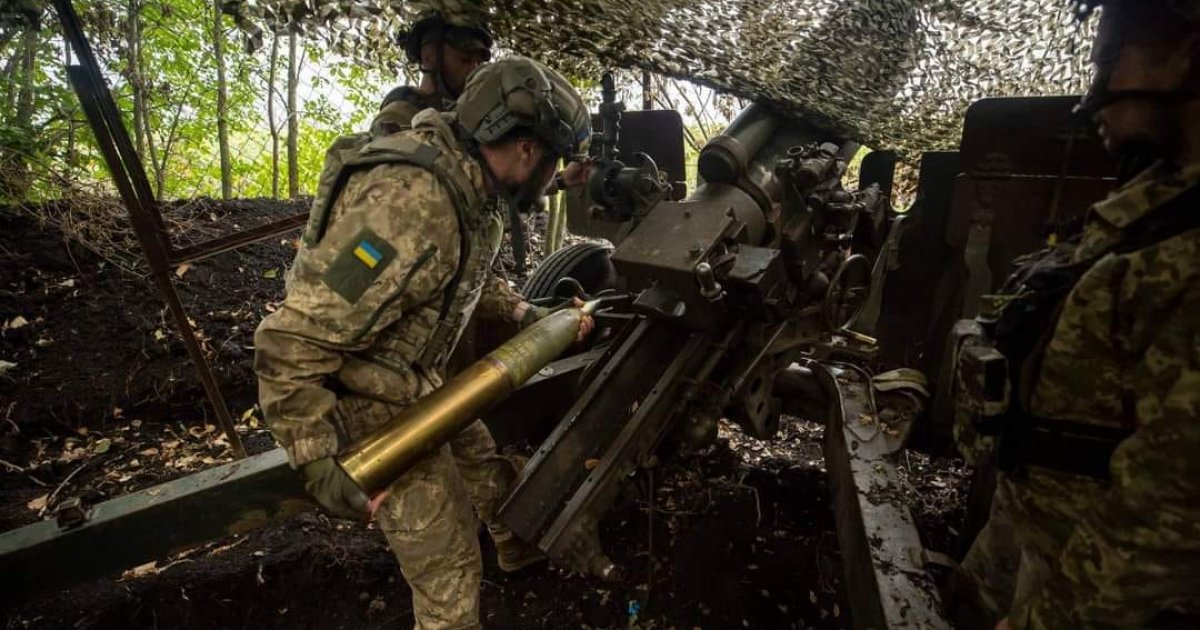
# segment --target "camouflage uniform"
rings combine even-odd
[[[412,86],[401,86],[390,91],[384,98],[379,111],[371,122],[370,131],[373,138],[405,130],[411,127],[413,117],[419,112],[429,108],[446,111],[453,102],[448,101],[439,94],[424,94]]]
[[[1200,611],[1200,321],[1200,230],[1192,230],[1128,254],[1108,254],[1092,266],[1070,293],[1048,344],[1030,409],[1038,416],[1109,425],[1133,418],[1135,432],[1120,444],[1110,462],[1111,483],[1034,467],[1024,480],[1000,475],[989,521],[971,548],[963,566],[979,585],[983,601],[997,618],[1007,615],[1013,628],[1141,627],[1160,622],[1166,610],[1194,615]],[[1120,229],[1200,182],[1200,165],[1176,170],[1160,163],[1091,208],[1082,240],[1074,254],[1076,262],[1094,257],[1118,241]]]
[[[375,139],[349,162],[347,177],[324,214],[316,207],[303,245],[288,275],[286,301],[262,322],[255,337],[261,403],[272,430],[296,467],[335,454],[350,442],[376,429],[405,407],[442,384],[446,359],[471,312],[506,318],[515,306],[512,291],[502,291],[490,272],[504,231],[500,214],[487,202],[481,165],[463,151],[445,115],[428,109],[413,119],[413,131]],[[377,516],[412,589],[417,629],[478,627],[478,597],[482,570],[471,498],[489,520],[516,473],[513,463],[496,455],[494,442],[479,421],[394,483]],[[435,156],[439,174],[418,165],[387,159],[388,151],[413,150]],[[448,309],[444,307],[460,265],[462,272]],[[464,243],[469,247],[465,260],[460,260]],[[474,464],[456,466],[455,458]]]
[[[523,466],[524,458],[497,456],[495,444],[488,429],[480,420],[468,427],[452,446],[453,453],[477,512],[493,537],[498,540],[511,536],[511,531],[496,518],[496,509]],[[453,375],[477,360],[482,353],[478,352],[479,320],[516,325],[511,319],[512,311],[525,299],[510,286],[499,265],[494,265],[489,289],[496,299],[481,305],[469,320],[447,366],[449,375]],[[380,110],[370,124],[370,136],[376,138],[410,129],[415,115],[428,108],[444,111],[454,103],[437,94],[424,94],[412,86],[401,86],[390,91],[384,98]],[[505,216],[506,210],[497,207],[498,216]],[[462,442],[471,439],[469,444]]]

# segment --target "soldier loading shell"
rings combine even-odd
[[[473,311],[517,318],[518,312],[496,290],[491,274],[504,226],[493,197],[521,198],[537,195],[550,183],[559,160],[577,155],[590,135],[590,119],[579,95],[555,72],[529,59],[515,57],[481,67],[472,73],[453,113],[424,110],[413,119],[413,130],[374,139],[344,159],[326,194],[315,200],[304,242],[288,275],[287,295],[280,309],[265,319],[254,336],[261,403],[274,435],[306,478],[308,491],[331,513],[359,518],[367,513],[367,499],[332,458],[349,443],[368,434],[442,384],[449,355]],[[481,423],[475,423],[413,467],[371,505],[412,589],[417,628],[479,628],[479,591],[482,568],[471,494],[485,487],[489,496],[473,498],[492,511],[508,487],[497,484],[467,485],[453,454],[469,449],[481,460],[496,458],[494,442]]]

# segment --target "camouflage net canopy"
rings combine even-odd
[[[574,76],[594,76],[601,67],[639,68],[663,75],[694,81],[727,93],[774,104],[870,146],[896,148],[911,157],[915,152],[956,146],[964,112],[972,101],[989,96],[1068,94],[1083,92],[1088,78],[1087,55],[1091,24],[1079,25],[1067,0],[518,0],[483,2],[454,1],[417,3],[394,0],[234,0],[226,5],[247,32],[259,26],[270,29],[297,29],[324,36],[333,48],[371,63],[398,64],[401,58],[394,34],[424,9],[434,7],[450,14],[486,13],[503,48],[538,58]]]

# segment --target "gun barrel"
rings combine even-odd
[[[734,184],[746,173],[754,157],[769,141],[779,128],[782,118],[762,105],[754,104],[747,108],[720,134],[712,139],[702,148],[698,160],[698,173],[706,183]]]
[[[417,401],[377,431],[359,440],[337,458],[339,465],[369,497],[384,490],[422,458],[439,448],[488,409],[503,400],[538,371],[565,351],[577,336],[583,317],[596,307],[590,303],[582,308],[566,309],[551,313],[454,377],[443,386]]]

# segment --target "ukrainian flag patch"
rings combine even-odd
[[[354,255],[364,264],[371,269],[375,269],[383,259],[383,254],[365,239],[360,241],[354,250]]]
[[[323,283],[348,302],[355,303],[371,288],[384,270],[396,258],[397,250],[387,241],[368,228],[364,228],[343,247],[322,276]]]

